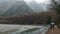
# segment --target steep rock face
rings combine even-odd
[[[1,15],[4,16],[8,16],[19,15],[31,13],[35,12],[30,8],[28,6],[24,1],[18,1],[12,5],[4,14]]]

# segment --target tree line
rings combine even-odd
[[[3,23],[5,22],[0,22],[0,23],[5,24],[49,24],[50,22],[50,18],[51,18],[49,14],[49,12],[43,12],[43,11],[39,13],[33,13],[35,14],[31,13],[33,14],[27,14],[19,16],[9,16],[3,17],[5,16],[0,17],[0,20],[5,20],[7,22]]]

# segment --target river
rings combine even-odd
[[[28,25],[12,25],[4,24],[0,24],[0,34],[46,34],[48,29],[49,29],[49,25],[42,25],[38,26]]]

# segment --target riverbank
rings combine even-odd
[[[49,29],[47,34],[60,34],[60,30],[57,26],[56,24],[54,29]]]

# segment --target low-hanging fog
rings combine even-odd
[[[31,1],[25,0],[26,4],[32,9],[35,11],[44,11],[48,10],[49,7],[46,6],[49,6],[50,2],[51,4],[50,0],[29,0]]]

